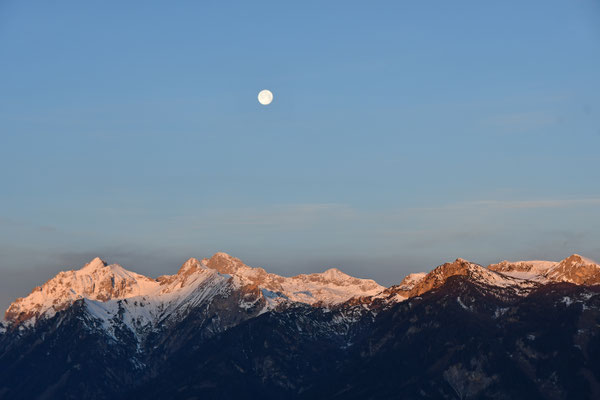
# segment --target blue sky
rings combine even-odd
[[[249,263],[285,275],[318,271],[334,265],[353,275],[371,277],[386,285],[399,282],[406,273],[425,270],[460,256],[479,263],[528,258],[561,259],[574,252],[599,260],[600,252],[600,4],[596,1],[392,2],[152,2],[4,1],[0,6],[0,305],[40,284],[62,268],[77,267],[96,255],[151,276],[175,271],[186,258],[226,251]],[[257,103],[256,94],[266,87],[274,93],[275,100],[268,108]]]

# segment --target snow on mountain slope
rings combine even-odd
[[[538,281],[542,281],[546,279],[543,276],[548,270],[558,264],[557,262],[540,260],[522,261],[511,262],[506,260],[499,263],[489,265],[488,269],[516,278],[533,280]]]
[[[378,299],[390,305],[395,303],[404,301],[410,297],[411,290],[427,276],[427,273],[421,272],[419,273],[413,273],[408,275],[402,280],[400,284],[392,286],[383,290],[383,291],[367,299],[362,299],[362,301],[367,303],[373,300]]]
[[[468,276],[470,280],[490,287],[503,288],[509,288],[517,294],[526,294],[532,289],[541,285],[554,282],[566,282],[589,285],[600,284],[600,265],[591,260],[575,254],[559,262],[538,260],[509,262],[505,261],[490,265],[486,268],[459,258],[453,262],[444,264],[436,268],[427,274],[423,273],[408,274],[400,284],[386,289],[371,299],[384,299],[389,302],[399,302],[411,297],[418,296],[430,290],[435,289],[443,285],[449,277],[457,275]]]
[[[515,262],[503,261],[497,264],[488,265],[488,269],[513,277],[522,279],[526,279],[542,283],[559,282],[568,282],[578,284],[600,284],[600,265],[590,259],[581,256],[576,253],[559,262],[534,260],[532,261],[519,261]]]
[[[467,276],[471,280],[480,284],[492,287],[496,287],[511,288],[518,291],[526,291],[535,286],[535,282],[516,278],[497,272],[487,269],[479,265],[459,258],[451,263],[446,263],[439,266],[430,272],[415,285],[408,293],[408,297],[418,296],[430,290],[435,289],[443,285],[449,277],[458,275]]]
[[[263,268],[253,268],[243,264],[240,260],[225,253],[217,253],[210,259],[204,259],[203,262],[208,268],[212,268],[222,273],[230,274],[239,279],[245,284],[253,284],[275,293],[280,293],[291,301],[313,304],[319,303],[334,304],[343,302],[353,297],[374,295],[386,289],[372,280],[355,278],[344,273],[337,269],[332,268],[322,273],[303,274],[292,277],[283,277],[275,274],[267,273]]]
[[[214,297],[220,295],[227,296],[236,290],[243,295],[236,306],[248,310],[259,303],[264,304],[263,312],[285,301],[292,301],[313,304],[319,303],[328,304],[342,303],[352,297],[370,295],[381,292],[384,288],[371,280],[353,278],[336,269],[331,269],[323,273],[304,275],[288,278],[268,273],[263,268],[251,268],[239,260],[224,253],[218,253],[209,259],[199,260],[192,258],[185,262],[176,275],[167,275],[154,279],[129,271],[116,264],[108,265],[98,257],[78,270],[62,272],[24,298],[20,298],[11,304],[4,317],[12,324],[25,323],[32,326],[41,316],[50,317],[79,299],[85,299],[84,303],[91,315],[107,323],[118,314],[123,323],[136,332],[150,329],[158,323],[183,317],[191,309],[199,305],[211,302]]]
[[[99,258],[95,258],[79,270],[61,272],[40,287],[35,288],[29,296],[18,299],[10,305],[5,314],[6,320],[16,322],[29,321],[33,324],[36,319],[43,315],[50,317],[79,299],[86,298],[92,300],[105,301],[149,294],[156,290],[159,285],[156,281],[139,274],[128,271],[116,264],[108,265]]]
[[[173,275],[171,280],[162,283],[159,287],[154,289],[147,294],[105,301],[98,301],[84,298],[85,308],[87,313],[101,322],[104,331],[115,339],[115,330],[122,326],[127,328],[139,339],[151,331],[182,319],[192,310],[196,307],[209,305],[217,296],[222,295],[226,296],[235,289],[231,278],[209,269],[200,269],[189,276]]]
[[[478,283],[489,287],[508,288],[517,294],[525,294],[533,288],[549,282],[569,282],[577,284],[600,284],[600,266],[591,260],[573,255],[557,263],[549,261],[536,261],[502,262],[485,267],[460,259],[442,265],[427,273],[410,274],[398,285],[386,289],[372,280],[355,278],[333,268],[324,272],[285,277],[269,273],[263,269],[249,267],[240,260],[225,253],[216,253],[212,258],[200,260],[192,258],[185,262],[175,275],[164,275],[154,279],[126,270],[117,264],[108,265],[98,257],[78,270],[61,272],[26,297],[18,299],[10,305],[5,315],[6,324],[0,326],[0,332],[14,325],[33,326],[40,317],[50,317],[77,301],[82,301],[88,313],[108,327],[118,322],[138,334],[151,331],[157,327],[183,318],[196,307],[208,307],[218,298],[229,314],[242,310],[249,315],[269,311],[286,301],[326,306],[340,304],[354,298],[357,305],[376,300],[392,304],[440,287],[450,276],[463,275]]]
[[[412,289],[427,276],[427,273],[423,272],[419,272],[421,273],[413,273],[406,276],[399,285],[400,289],[408,291]]]
[[[9,306],[4,318],[12,324],[25,323],[32,326],[42,316],[51,317],[57,312],[69,306],[77,300],[84,299],[84,303],[91,315],[105,321],[112,320],[118,313],[125,324],[137,330],[145,329],[161,320],[172,318],[185,314],[186,310],[203,302],[210,301],[214,296],[223,292],[227,286],[230,291],[237,288],[230,275],[224,275],[201,264],[198,260],[192,259],[188,260],[175,275],[161,277],[153,279],[128,271],[116,264],[108,265],[98,257],[78,270],[62,272],[41,286],[37,288],[27,297],[18,299]]]

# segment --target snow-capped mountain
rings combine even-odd
[[[355,278],[344,273],[338,269],[332,268],[322,273],[304,274],[291,277],[284,277],[266,272],[263,268],[252,268],[246,265],[240,260],[225,253],[216,253],[212,258],[201,260],[207,267],[218,271],[224,274],[229,274],[239,279],[244,285],[256,285],[261,288],[280,294],[292,301],[310,304],[320,303],[327,304],[337,304],[356,296],[365,296],[374,295],[386,289],[372,280]]]
[[[516,278],[531,280],[542,283],[559,282],[566,282],[589,285],[600,284],[600,265],[590,259],[581,256],[576,253],[559,262],[535,260],[531,261],[519,261],[515,262],[503,261],[497,264],[492,264],[488,268],[494,271]]]
[[[409,274],[397,285],[386,288],[369,279],[354,278],[334,268],[318,273],[285,277],[266,272],[263,268],[254,268],[225,253],[217,253],[211,257],[200,260],[192,258],[185,262],[176,274],[163,276],[153,279],[127,270],[117,264],[109,265],[99,258],[95,258],[80,269],[61,272],[40,287],[35,288],[28,296],[18,299],[10,305],[5,314],[5,324],[31,326],[41,317],[49,318],[81,299],[91,314],[104,320],[111,320],[118,311],[131,321],[128,325],[138,331],[185,315],[187,309],[212,300],[216,296],[237,291],[245,292],[237,306],[247,310],[260,306],[259,314],[274,308],[284,302],[294,302],[312,305],[333,305],[342,303],[354,298],[382,298],[395,302],[420,295],[443,285],[450,276],[464,276],[486,286],[510,288],[524,294],[537,285],[553,282],[567,282],[587,285],[600,283],[600,266],[593,261],[575,254],[559,262],[533,260],[512,262],[505,261],[485,267],[459,258],[453,262],[441,265],[430,272]]]
[[[102,320],[111,320],[119,312],[132,330],[139,331],[185,315],[185,311],[204,302],[210,303],[215,296],[228,294],[237,291],[245,293],[236,306],[248,310],[260,306],[258,313],[264,312],[285,301],[329,305],[340,303],[356,296],[370,296],[381,292],[385,288],[371,280],[354,278],[336,269],[330,269],[322,273],[284,277],[269,273],[261,268],[252,268],[226,253],[217,253],[212,257],[201,261],[192,258],[185,262],[176,274],[163,276],[153,279],[127,270],[116,264],[109,265],[99,258],[94,259],[78,270],[62,272],[40,287],[35,288],[29,296],[17,299],[6,311],[5,318],[8,323],[31,326],[41,317],[49,318],[78,300],[82,300],[91,314]]]
[[[5,319],[12,323],[19,323],[23,322],[34,323],[41,316],[51,317],[58,311],[62,310],[70,305],[75,301],[82,298],[103,302],[115,299],[121,299],[138,296],[143,296],[154,292],[158,287],[158,282],[144,276],[128,271],[116,264],[108,265],[99,258],[95,258],[79,270],[61,272],[40,287],[36,287],[27,297],[18,299],[10,305],[5,314]]]
[[[110,320],[118,311],[131,320],[129,326],[137,332],[175,318],[181,318],[189,308],[212,300],[214,296],[235,291],[247,292],[237,306],[247,309],[260,305],[259,314],[274,308],[283,302],[296,302],[314,305],[332,305],[342,303],[352,298],[384,298],[394,302],[417,296],[443,285],[450,276],[463,275],[486,286],[511,288],[526,293],[538,284],[554,282],[569,282],[577,284],[600,284],[600,266],[593,261],[575,254],[559,262],[547,261],[505,261],[485,267],[459,258],[453,262],[441,265],[428,273],[421,272],[407,275],[399,285],[386,288],[369,279],[354,278],[334,268],[321,273],[285,277],[266,272],[263,268],[251,268],[240,260],[225,253],[217,253],[211,257],[200,260],[192,258],[185,262],[176,274],[163,276],[153,279],[127,270],[117,264],[109,265],[99,258],[95,258],[80,269],[61,272],[40,287],[35,288],[28,296],[15,300],[5,312],[6,324],[31,326],[41,317],[49,318],[79,300],[83,300],[89,312],[99,319]]]
[[[561,261],[556,265],[549,269],[544,275],[545,278],[552,282],[568,282],[576,284],[593,285],[600,284],[600,265],[591,260],[576,254],[575,254]]]
[[[488,268],[494,271],[517,278],[541,281],[545,280],[544,275],[548,270],[558,264],[557,262],[540,260],[522,261],[511,262],[511,261],[504,260],[499,263],[489,265]]]
[[[334,268],[321,273],[284,277],[251,267],[223,252],[209,258],[187,260],[176,273],[152,279],[96,258],[80,269],[62,272],[10,305],[0,326],[0,399],[216,398],[394,398],[399,389],[405,398],[433,397],[514,398],[525,392],[529,398],[567,398],[559,393],[574,392],[577,398],[595,398],[593,371],[579,380],[576,370],[599,371],[600,306],[600,265],[576,254],[561,261],[505,261],[485,267],[462,259],[440,265],[427,273],[409,274],[397,285],[386,288],[369,279],[354,278]],[[404,386],[405,378],[420,384]],[[546,372],[560,369],[558,376]]]
[[[451,263],[446,263],[439,266],[427,274],[415,284],[408,294],[408,297],[418,296],[429,291],[441,287],[451,276],[466,276],[471,280],[480,284],[492,287],[508,288],[526,293],[526,291],[534,286],[533,282],[526,280],[512,277],[489,269],[477,264],[459,258]]]

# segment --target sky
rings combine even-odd
[[[188,257],[206,257],[223,250],[251,264],[285,276],[337,267],[354,276],[373,278],[385,286],[397,283],[409,272],[425,271],[459,256],[484,265],[506,259],[562,259],[575,252],[600,261],[600,2],[588,0],[480,1],[304,1],[300,2],[146,1],[30,1],[4,0],[0,2],[0,306],[4,308],[62,270],[79,268],[95,256],[151,276],[174,273]],[[268,106],[259,105],[256,95],[264,88],[273,91],[274,101]]]

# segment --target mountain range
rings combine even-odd
[[[520,398],[565,399],[600,398],[600,265],[575,253],[561,261],[505,261],[485,267],[459,258],[427,272],[409,274],[398,285],[384,287],[372,280],[352,277],[334,268],[321,273],[284,277],[251,267],[226,253],[217,253],[209,259],[188,259],[175,274],[149,278],[95,258],[80,269],[62,272],[10,305],[0,326],[0,399],[210,399],[214,398],[307,399],[406,399],[429,398],[458,399],[509,399]]]

